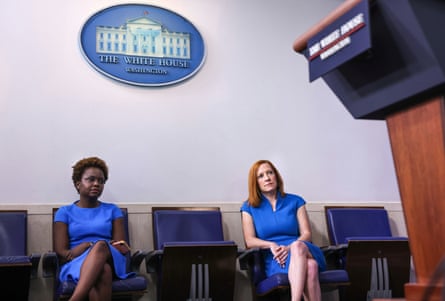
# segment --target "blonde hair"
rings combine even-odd
[[[269,164],[276,176],[277,180],[277,189],[281,196],[285,196],[283,181],[281,175],[273,164],[268,160],[259,160],[253,164],[249,171],[248,180],[248,190],[249,194],[248,199],[248,204],[254,207],[258,207],[261,202],[261,198],[262,194],[258,184],[257,178],[257,174],[259,167],[263,164]]]

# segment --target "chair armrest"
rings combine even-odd
[[[361,240],[366,241],[370,240],[373,241],[377,240],[386,241],[391,240],[389,241],[398,240],[408,240],[408,237],[396,236],[355,236],[351,237],[347,237],[345,238],[347,242],[351,241],[352,240]]]
[[[159,271],[161,266],[161,259],[163,254],[163,250],[156,250],[148,252],[147,251],[145,258],[146,267],[146,271],[149,273],[155,273]]]
[[[320,247],[323,252],[325,257],[328,257],[332,255],[333,254],[335,255],[340,254],[344,255],[347,249],[347,244],[340,244],[338,245],[332,245]]]
[[[43,278],[45,278],[56,277],[58,273],[59,267],[59,262],[57,254],[54,252],[48,252],[43,255],[42,262],[42,274]]]
[[[346,244],[340,244],[338,245],[334,245],[321,247],[322,252],[323,251],[326,262],[329,270],[330,269],[344,269],[345,265],[345,259],[348,245]]]
[[[248,270],[253,263],[254,259],[255,260],[254,256],[256,256],[256,254],[260,253],[260,249],[258,248],[252,248],[244,250],[238,257],[238,260],[240,265],[240,269],[243,270]]]
[[[31,272],[31,279],[33,279],[37,278],[38,270],[39,265],[41,257],[42,257],[41,254],[37,253],[33,253],[30,255],[31,265],[32,263]]]
[[[140,267],[143,260],[146,258],[147,252],[144,252],[140,250],[138,250],[136,251],[131,256],[130,267],[132,272],[136,272],[136,273],[140,271]]]
[[[252,248],[246,250],[238,257],[239,265],[241,270],[247,270],[250,275],[252,281],[255,285],[266,278],[264,266],[263,255],[266,252],[270,252],[270,249]]]
[[[237,258],[239,259],[240,256],[244,254],[247,250],[248,249],[242,248],[238,248],[237,251]]]

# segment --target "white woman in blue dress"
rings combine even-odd
[[[300,301],[303,295],[306,300],[321,301],[321,291],[319,283],[318,272],[326,269],[326,263],[323,253],[320,248],[311,242],[312,238],[310,223],[305,206],[304,198],[294,194],[285,193],[282,178],[275,166],[269,160],[261,160],[254,163],[249,172],[248,182],[249,192],[248,200],[244,202],[241,208],[244,239],[247,248],[256,248],[269,249],[264,258],[265,263],[266,275],[270,276],[277,273],[288,273],[291,291],[291,301]]]

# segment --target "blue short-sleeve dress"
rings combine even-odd
[[[288,245],[297,240],[300,235],[297,217],[297,210],[306,203],[302,197],[292,194],[285,194],[283,197],[278,194],[275,212],[268,200],[263,196],[259,207],[251,207],[246,200],[243,204],[241,210],[251,215],[252,217],[257,237],[267,241],[272,241],[280,245]],[[274,260],[271,252],[267,252],[265,258],[265,264],[266,274],[268,277],[274,274],[281,273],[287,273],[288,271],[290,256],[288,256],[286,264],[283,268]],[[308,241],[304,241],[313,257],[318,262],[319,271],[324,271],[326,268],[326,262],[322,250],[317,246]]]
[[[100,202],[99,206],[92,208],[82,208],[77,206],[76,202],[69,205],[60,207],[55,214],[54,222],[62,222],[68,225],[68,230],[70,249],[81,243],[86,242],[95,242],[103,240],[108,242],[113,260],[115,277],[125,279],[134,275],[134,273],[127,273],[126,256],[120,253],[116,248],[112,247],[109,242],[112,238],[112,226],[113,220],[123,217],[122,212],[119,207],[113,204],[109,203]],[[60,281],[72,281],[77,283],[79,279],[81,266],[91,249],[90,246],[84,253],[63,265],[61,269],[59,277]]]

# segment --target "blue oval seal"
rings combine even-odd
[[[193,76],[203,65],[205,58],[205,46],[202,36],[193,24],[183,17],[169,10],[155,6],[142,4],[123,4],[106,8],[92,15],[85,23],[80,33],[80,42],[82,53],[90,64],[98,71],[111,78],[126,83],[141,86],[162,86],[177,83]]]

